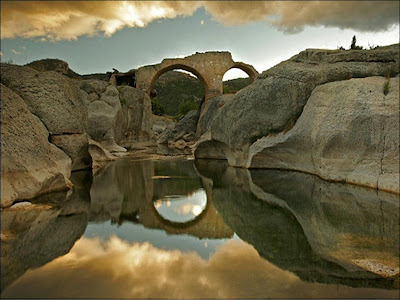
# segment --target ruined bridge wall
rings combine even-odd
[[[136,86],[149,94],[156,79],[166,72],[176,69],[182,69],[190,72],[197,76],[202,82],[205,88],[205,96],[206,100],[212,97],[217,96],[222,94],[222,80],[225,73],[232,68],[237,68],[241,69],[247,73],[252,81],[253,81],[259,73],[250,65],[239,62],[234,62],[230,52],[207,52],[205,53],[197,53],[184,58],[169,59],[165,59],[159,64],[141,67],[136,72]]]

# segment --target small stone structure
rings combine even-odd
[[[240,62],[233,61],[231,53],[227,52],[207,52],[203,53],[197,53],[184,58],[165,59],[159,64],[146,66],[139,68],[136,72],[136,87],[141,89],[150,95],[154,83],[162,74],[175,69],[182,69],[191,72],[199,78],[203,84],[205,89],[205,100],[222,94],[222,80],[225,73],[232,68],[237,68],[242,70],[249,75],[250,81],[253,82],[258,75],[258,73],[253,66]]]

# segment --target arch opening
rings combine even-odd
[[[247,72],[241,68],[236,66],[234,66],[226,72],[225,73],[223,77],[223,94],[234,94],[238,92],[240,90],[249,85],[253,82],[254,79],[252,77],[250,72]]]
[[[167,195],[154,201],[153,204],[157,213],[161,219],[165,222],[179,224],[183,225],[184,224],[191,223],[202,215],[206,209],[207,205],[207,196],[205,190],[202,188],[200,188],[187,195]]]
[[[149,94],[152,101],[153,113],[157,115],[163,115],[172,116],[177,119],[184,115],[189,111],[198,109],[204,100],[207,92],[207,83],[201,74],[192,68],[184,65],[171,65],[160,70],[154,75],[148,87],[147,92]]]

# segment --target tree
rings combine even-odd
[[[354,49],[352,50],[356,49],[356,36],[354,35],[352,39],[352,41],[350,49]]]
[[[354,35],[352,39],[352,41],[350,49],[355,50],[361,50],[364,48],[361,46],[357,46],[356,43],[356,36]]]

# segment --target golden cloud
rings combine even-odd
[[[56,259],[41,268],[30,270],[3,291],[2,297],[31,298],[137,298],[262,298],[313,297],[368,297],[371,293],[371,289],[356,289],[334,284],[328,285],[301,281],[294,273],[280,269],[260,257],[252,246],[239,240],[232,240],[220,246],[207,261],[194,252],[182,252],[178,250],[166,250],[157,248],[147,243],[128,243],[115,236],[105,243],[97,238],[81,238],[67,255]],[[397,291],[374,291],[376,297],[387,297],[392,295]]]
[[[42,37],[51,40],[71,40],[83,35],[91,36],[100,32],[108,36],[125,27],[143,27],[155,20],[193,14],[198,8],[203,7],[212,15],[214,19],[228,26],[263,21],[267,22],[286,32],[298,32],[308,25],[313,26],[323,26],[345,28],[350,28],[362,31],[385,31],[395,24],[399,24],[399,1],[393,1],[98,1],[1,1],[1,39],[20,36],[25,38]]]

